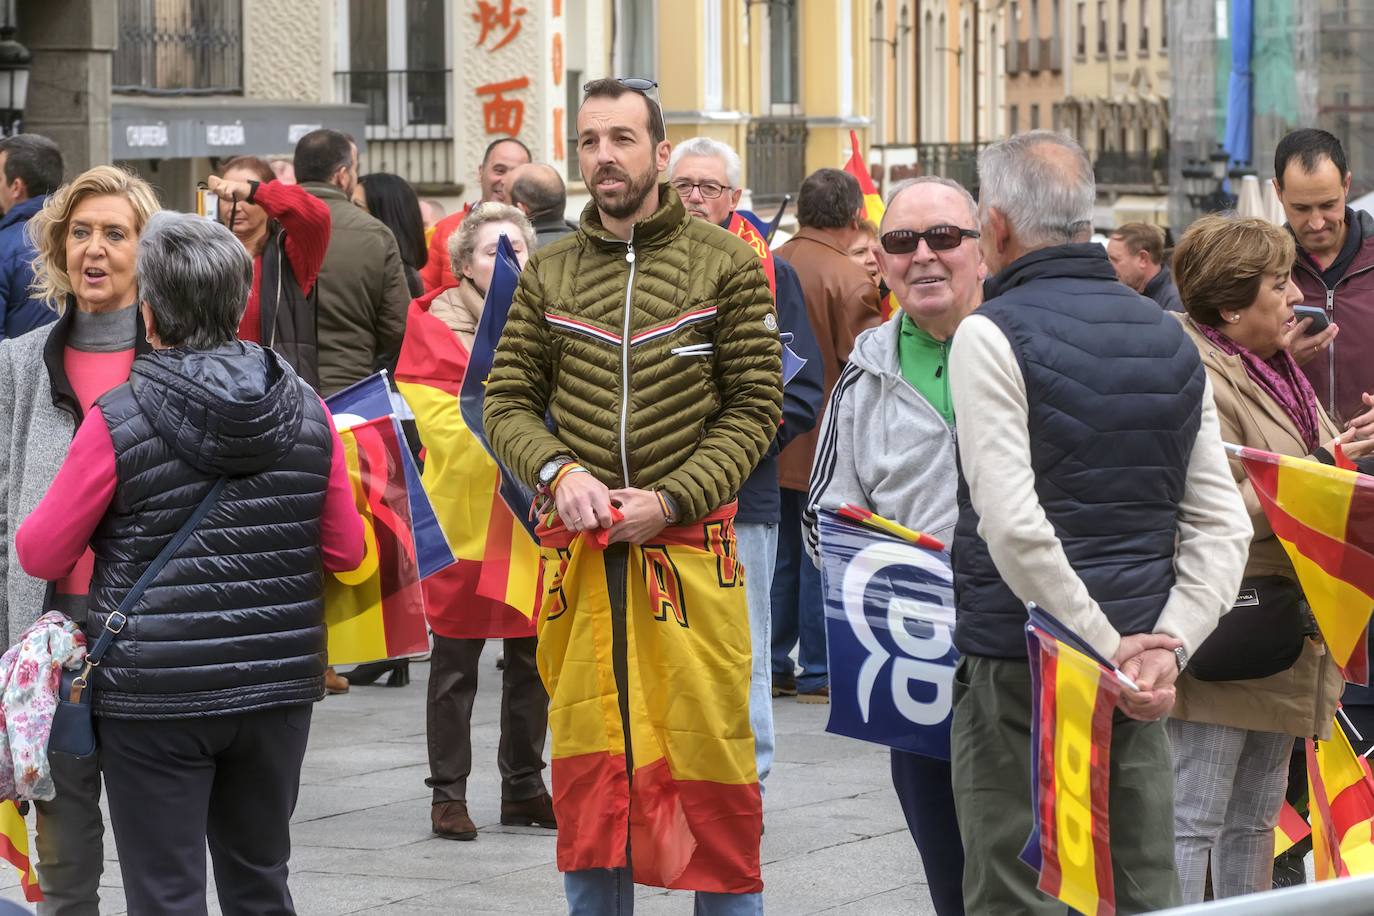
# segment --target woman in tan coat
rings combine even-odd
[[[1240,597],[1177,681],[1177,701],[1168,725],[1174,762],[1176,856],[1184,902],[1201,902],[1210,858],[1214,895],[1219,898],[1270,889],[1273,863],[1273,833],[1285,794],[1289,758],[1295,737],[1329,737],[1343,679],[1315,628],[1288,556],[1270,526],[1239,461],[1232,458],[1232,469],[1250,512],[1254,534]],[[1187,314],[1182,324],[1198,346],[1212,385],[1224,441],[1277,453],[1329,462],[1337,440],[1353,458],[1370,452],[1374,440],[1355,441],[1349,432],[1343,436],[1323,410],[1287,349],[1301,292],[1288,276],[1296,253],[1289,233],[1263,220],[1208,216],[1193,223],[1173,254],[1173,271]]]

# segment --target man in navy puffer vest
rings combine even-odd
[[[1092,168],[1072,139],[1038,130],[993,145],[980,155],[982,247],[992,279],[985,304],[960,325],[950,354],[952,398],[960,423],[959,515],[953,549],[957,611],[955,642],[964,657],[956,674],[952,747],[955,796],[966,855],[965,902],[968,913],[1064,913],[1064,905],[1037,891],[1036,874],[1017,859],[1031,829],[1030,731],[1031,697],[1025,633],[1027,602],[1041,605],[1136,678],[1141,691],[1124,695],[1114,721],[1110,759],[1110,815],[1113,876],[1119,913],[1138,913],[1176,905],[1180,899],[1173,854],[1172,773],[1162,718],[1173,705],[1173,680],[1236,596],[1252,529],[1223,454],[1216,412],[1197,350],[1174,319],[1117,280],[1103,247],[1088,242],[1095,191]]]

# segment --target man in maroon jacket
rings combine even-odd
[[[1299,250],[1292,273],[1304,295],[1304,305],[1323,308],[1331,324],[1317,334],[1305,334],[1312,319],[1303,319],[1293,328],[1290,350],[1311,381],[1321,403],[1338,422],[1357,424],[1363,437],[1374,435],[1374,393],[1374,364],[1367,355],[1374,342],[1374,218],[1364,211],[1354,211],[1346,205],[1352,177],[1339,139],[1323,130],[1309,128],[1292,131],[1281,140],[1275,152],[1275,186]]]

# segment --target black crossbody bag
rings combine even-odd
[[[210,511],[227,481],[222,476],[213,485],[192,514],[167,543],[126,595],[118,609],[106,618],[102,632],[88,652],[81,671],[63,671],[59,689],[58,702],[53,718],[48,747],[49,755],[56,753],[85,759],[95,753],[97,744],[92,719],[92,699],[94,691],[89,684],[90,674],[101,662],[114,640],[124,628],[130,615],[146,589],[181,547]]]
[[[1289,669],[1300,657],[1307,637],[1314,629],[1308,624],[1310,615],[1301,586],[1289,579],[1278,575],[1244,578],[1236,603],[1188,661],[1187,672],[1201,681],[1228,681],[1264,678]]]

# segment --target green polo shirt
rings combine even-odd
[[[949,426],[954,426],[955,420],[949,384],[948,361],[949,342],[937,340],[916,325],[910,317],[904,313],[901,319],[898,353],[899,364],[902,377],[935,408]]]

